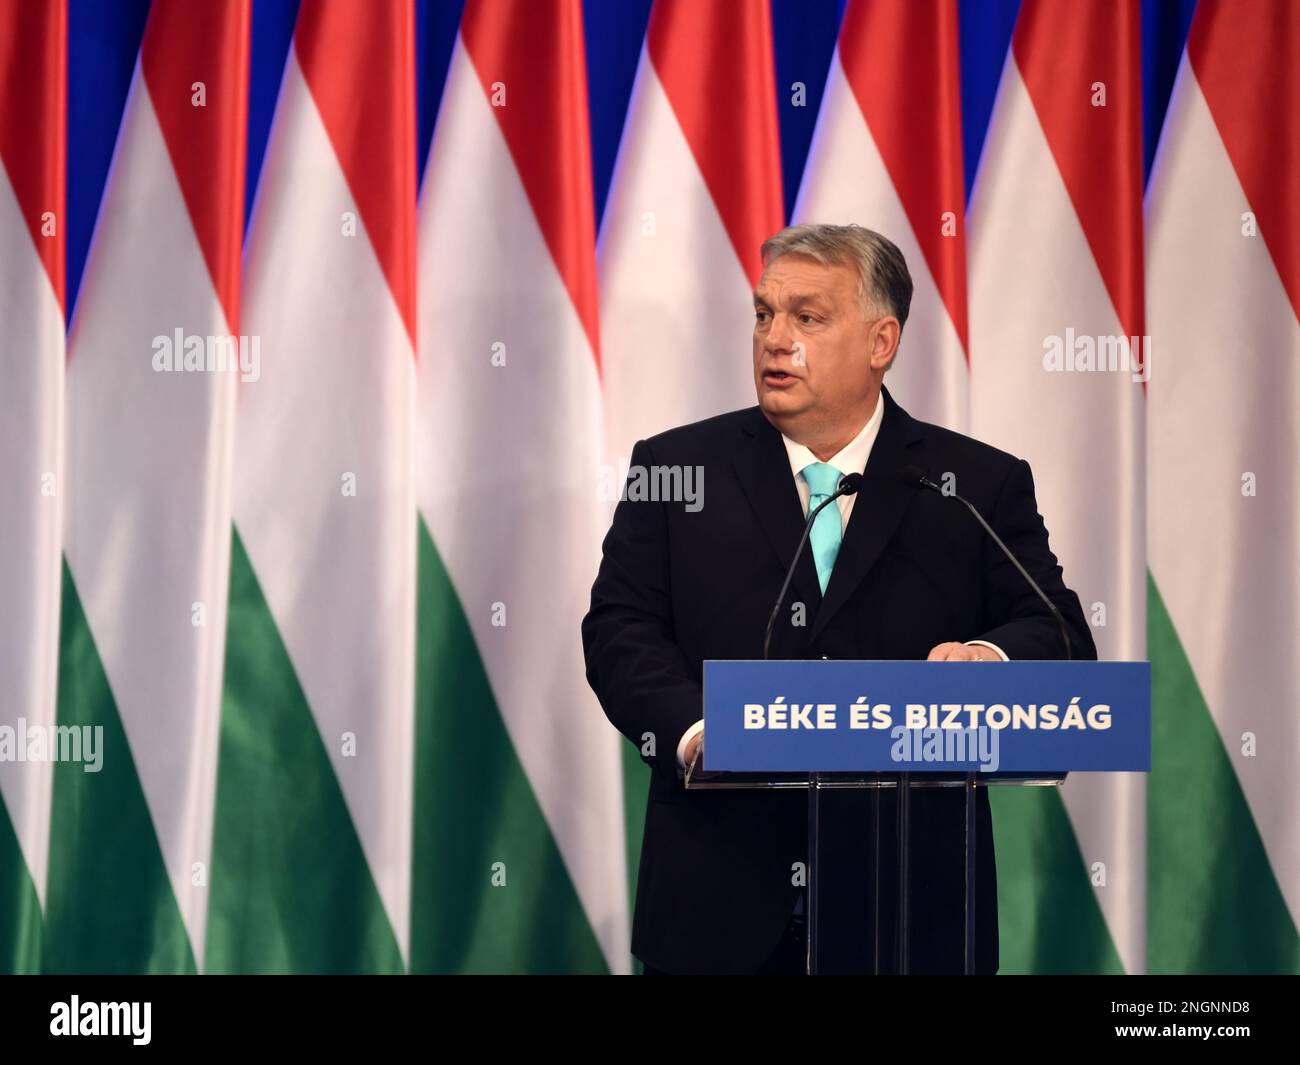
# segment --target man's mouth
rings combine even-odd
[[[787,387],[793,384],[798,378],[793,375],[783,371],[775,370],[768,370],[763,372],[762,378],[765,384],[774,387]]]

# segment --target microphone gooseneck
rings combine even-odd
[[[1046,606],[1058,625],[1064,646],[1066,660],[1073,660],[1072,646],[1064,619],[1059,609],[1052,601],[971,502],[955,492],[949,493],[927,476],[924,470],[914,465],[907,465],[902,472],[904,479],[912,484],[934,492],[946,498],[950,497],[962,503]]]

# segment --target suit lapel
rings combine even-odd
[[[765,535],[781,564],[783,571],[788,569],[803,531],[805,518],[785,447],[779,433],[756,406],[745,427],[745,437],[733,457],[733,463],[743,490]],[[822,598],[811,553],[806,547],[800,558],[785,605],[798,600],[806,603],[808,617],[815,617]]]
[[[917,460],[916,446],[921,440],[920,426],[903,411],[882,387],[881,400],[885,405],[881,426],[867,462],[862,486],[857,496],[827,588],[825,597],[811,627],[810,638],[814,640],[862,582],[897,529],[909,504],[915,497],[917,489],[907,484],[902,475],[903,467]]]

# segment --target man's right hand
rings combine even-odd
[[[703,730],[694,736],[688,741],[684,754],[685,762],[688,768],[694,761],[697,753],[702,743],[703,737]]]

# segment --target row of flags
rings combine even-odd
[[[600,231],[593,207],[584,25],[580,1],[471,0],[465,5],[417,198],[414,17],[410,4],[303,0],[246,233],[244,228],[251,3],[153,0],[70,330],[64,328],[67,14],[63,0],[0,0],[0,309],[10,337],[1,350],[0,725],[100,728],[103,766],[0,760],[0,969],[23,971],[630,971],[627,934],[647,782],[639,759],[606,722],[584,680],[578,629],[613,501],[602,487],[641,436],[754,402],[747,347],[760,242],[785,224],[769,3],[654,0]],[[1148,188],[1143,192],[1139,3],[1022,3],[970,200],[965,196],[957,3],[849,0],[792,221],[862,222],[893,238],[907,255],[917,293],[889,388],[912,413],[1026,457],[1057,554],[1091,621],[1102,658],[1153,660],[1155,715],[1152,776],[1073,774],[1061,790],[995,793],[1003,971],[1300,971],[1300,809],[1297,639],[1300,405],[1300,214],[1288,194],[1300,176],[1300,20],[1286,0],[1198,3]],[[158,372],[158,347],[175,335],[174,358],[242,337],[240,372]],[[1132,337],[1144,362],[1100,371],[1074,352]]]

